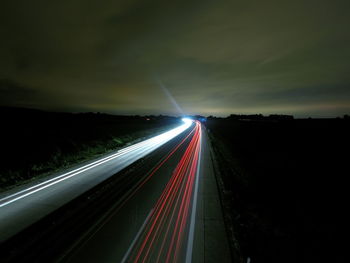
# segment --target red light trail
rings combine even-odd
[[[191,218],[191,209],[195,209],[195,202],[194,193],[199,166],[199,159],[201,144],[201,125],[199,121],[195,121],[194,133],[188,146],[161,195],[154,207],[150,215],[142,232],[128,256],[127,262],[181,262],[185,261],[187,251],[185,246],[189,239],[190,227],[194,227],[190,224]]]

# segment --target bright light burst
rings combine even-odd
[[[188,124],[192,124],[193,120],[189,118],[185,117],[183,118],[182,119],[182,120],[185,124],[190,125]]]

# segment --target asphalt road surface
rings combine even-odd
[[[174,144],[170,145],[168,151],[150,171],[143,171],[147,174],[142,181],[126,196],[124,201],[113,207],[109,211],[98,224],[94,227],[65,254],[61,261],[69,262],[191,262],[196,204],[198,197],[198,173],[201,139],[201,125],[197,123],[187,132],[178,138]]]
[[[215,217],[221,214],[219,201],[204,213],[205,206],[199,185],[204,185],[200,179],[202,171],[205,166],[201,165],[203,138],[202,126],[199,122],[187,123],[168,133],[129,147],[106,157],[94,161],[60,175],[55,175],[51,178],[39,184],[25,186],[0,199],[0,244],[8,255],[7,261],[21,261],[30,259],[40,262],[58,261],[65,262],[216,262],[205,259],[204,255],[214,255],[214,260],[222,258],[221,262],[230,262],[229,255],[222,218],[219,219],[220,227],[216,226],[208,244],[201,239],[214,229],[206,222],[214,222],[212,217],[205,221],[205,215],[215,210]],[[213,203],[218,194],[207,198],[208,203]],[[209,187],[213,187],[216,182],[211,182]],[[212,241],[221,245],[215,247]],[[208,153],[204,158],[208,160]]]
[[[4,241],[29,225],[36,221],[95,186],[141,158],[155,150],[173,138],[187,130],[191,124],[185,122],[185,124],[168,132],[120,150],[107,156],[73,169],[63,174],[54,175],[49,179],[42,182],[31,185],[24,185],[19,189],[15,189],[9,193],[4,193],[4,195],[0,200],[0,243]]]

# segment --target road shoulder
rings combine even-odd
[[[210,143],[205,127],[202,126],[202,151],[199,184],[199,195],[197,215],[196,231],[194,243],[194,247],[193,262],[201,262],[210,263],[219,262],[223,263],[228,262],[232,262],[224,221],[214,170],[211,156]]]

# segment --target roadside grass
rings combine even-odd
[[[218,164],[219,176],[221,180],[226,219],[232,229],[231,233],[238,242],[238,247],[246,263],[249,256],[252,262],[345,262],[346,250],[342,241],[344,237],[343,230],[347,225],[344,208],[348,199],[344,173],[348,169],[346,152],[349,147],[350,121],[342,119],[320,120],[295,120],[275,122],[253,121],[235,121],[224,119],[208,120],[207,125]]]
[[[43,178],[57,172],[117,150],[121,148],[148,138],[170,129],[179,124],[178,119],[156,118],[150,121],[138,116],[122,117],[98,114],[80,115],[40,112],[33,112],[26,110],[18,112],[1,113],[5,129],[1,131],[1,138],[7,138],[2,144],[1,153],[4,161],[0,168],[0,193],[16,186]]]

